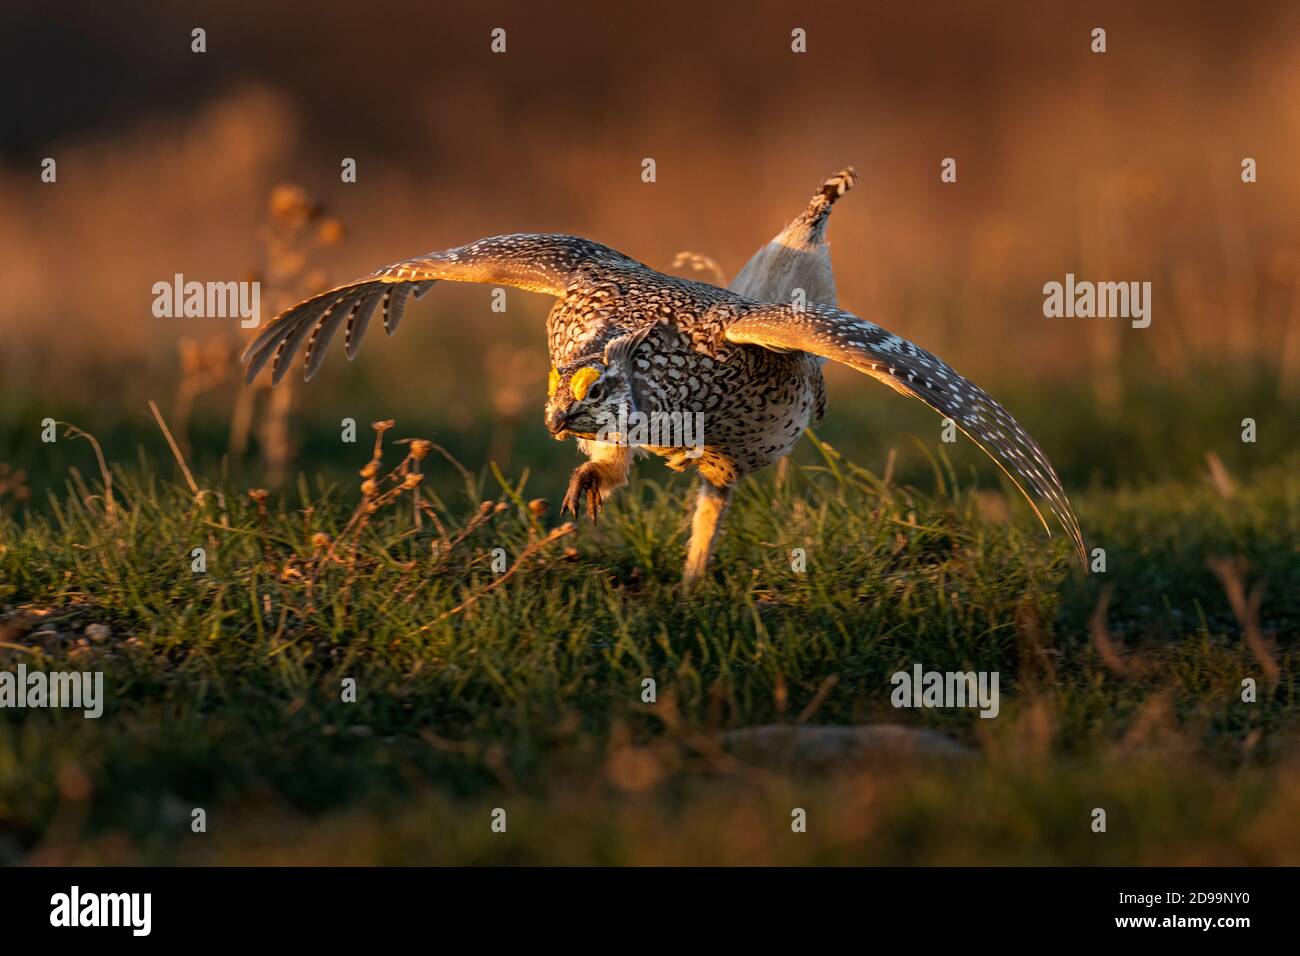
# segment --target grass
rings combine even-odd
[[[610,506],[597,529],[560,526],[520,479],[460,472],[436,452],[389,438],[375,488],[307,481],[271,497],[197,475],[203,493],[163,480],[150,460],[114,471],[112,517],[101,487],[72,472],[65,493],[0,523],[0,669],[103,670],[109,700],[98,722],[61,710],[6,711],[0,723],[0,860],[11,862],[1108,863],[1300,863],[1300,768],[1294,757],[1300,713],[1292,667],[1300,618],[1300,460],[1257,469],[1229,495],[1200,478],[1075,495],[1090,547],[1106,548],[1107,573],[1083,576],[1059,536],[1049,542],[1014,501],[969,482],[945,458],[932,458],[929,482],[887,481],[813,439],[802,464],[749,481],[738,494],[709,584],[689,601],[677,592],[690,484],[640,480]],[[809,773],[782,759],[738,757],[717,742],[726,730],[778,722],[817,726],[875,722],[936,730],[970,747],[974,760],[874,758]],[[919,662],[927,669],[999,671],[1002,712],[992,721],[958,709],[894,710],[889,675]],[[420,526],[405,475],[422,469]],[[808,810],[808,833],[791,833],[793,807]],[[1242,678],[1258,681],[1258,701],[1242,703]],[[207,833],[191,832],[193,808],[207,811]],[[493,809],[507,810],[507,833],[491,832]],[[207,550],[206,573],[190,570],[194,547]],[[806,573],[791,570],[791,549],[806,549]],[[1107,810],[1107,833],[1090,828],[1096,807]],[[644,679],[656,681],[657,701],[642,702]],[[356,681],[356,702],[341,700],[345,678]]]

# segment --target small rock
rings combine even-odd
[[[914,759],[965,760],[978,756],[976,751],[941,733],[897,724],[878,723],[852,726],[771,725],[733,730],[721,735],[721,743],[739,758],[755,764],[802,770],[829,770],[850,769],[873,763]]]
[[[103,641],[108,639],[111,635],[111,631],[109,627],[105,625],[96,623],[86,625],[84,633],[91,641]]]

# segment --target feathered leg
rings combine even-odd
[[[692,531],[683,576],[683,584],[688,589],[698,582],[704,573],[713,550],[719,528],[731,496],[733,485],[717,486],[705,480],[701,480],[692,522]]]

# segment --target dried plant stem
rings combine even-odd
[[[413,525],[417,532],[422,528],[421,488],[418,484],[412,489],[413,509]],[[418,461],[412,462],[412,472],[416,474],[420,474],[420,467]]]
[[[820,707],[839,680],[839,676],[833,674],[825,678],[814,696],[796,719],[796,723],[802,724],[808,721]]]
[[[260,389],[256,386],[252,385],[238,390],[231,418],[229,448],[233,458],[241,458],[247,449],[255,399]]]
[[[1245,584],[1246,561],[1239,556],[1235,558],[1210,557],[1207,561],[1207,565],[1220,581],[1227,595],[1231,608],[1241,627],[1246,645],[1260,666],[1268,683],[1275,686],[1280,681],[1280,668],[1275,658],[1272,643],[1260,633],[1258,619],[1263,590],[1259,584],[1247,594]]]
[[[112,476],[105,459],[100,444],[94,436],[64,421],[67,436],[84,438],[91,444],[97,459],[105,491],[105,512],[110,521],[116,519],[115,504],[112,487]]]
[[[526,546],[512,566],[495,581],[460,604],[438,616],[432,621],[420,627],[417,632],[423,632],[445,619],[463,611],[477,602],[483,597],[503,584],[519,570],[534,553],[553,542],[577,530],[576,524],[570,522],[554,529],[544,538],[535,539]]]
[[[1121,677],[1139,676],[1146,671],[1145,664],[1138,658],[1134,657],[1126,659],[1110,636],[1107,624],[1107,617],[1113,586],[1108,584],[1103,589],[1089,623],[1090,632],[1099,655],[1104,665],[1114,674]]]
[[[155,402],[151,399],[148,404],[171,449],[174,456],[179,465],[190,488],[197,498],[201,493],[176,441],[161,414]]]
[[[271,485],[278,485],[283,482],[292,456],[292,446],[289,427],[289,413],[291,408],[293,390],[291,382],[285,381],[271,391],[259,431],[259,440],[266,472],[266,482]]]
[[[717,262],[710,256],[686,250],[676,254],[672,264],[674,268],[681,268],[688,265],[693,271],[711,273],[717,285],[726,287],[727,283],[725,274]]]

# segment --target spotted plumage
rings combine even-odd
[[[873,376],[899,393],[920,399],[956,425],[998,463],[1038,511],[1035,497],[1046,502],[1084,559],[1083,538],[1056,473],[1037,444],[1000,405],[936,356],[868,321],[837,308],[825,231],[832,204],[853,186],[857,174],[850,168],[823,183],[805,210],[749,261],[729,289],[660,273],[602,244],[568,235],[526,234],[500,236],[393,264],[359,280],[315,296],[281,314],[252,341],[244,355],[249,381],[270,361],[274,383],[284,376],[294,353],[305,344],[304,376],[315,374],[330,338],[344,325],[347,355],[353,359],[371,315],[379,309],[386,332],[395,332],[409,293],[419,298],[438,280],[485,282],[550,294],[558,299],[546,322],[552,371],[545,415],[547,426],[556,438],[575,437],[590,459],[574,472],[564,506],[575,511],[584,501],[594,520],[607,495],[626,482],[632,458],[629,435],[609,428],[620,410],[650,416],[694,415],[702,424],[702,441],[694,445],[644,443],[634,450],[660,455],[672,469],[696,468],[702,479],[684,577],[689,584],[702,575],[732,489],[743,477],[787,455],[807,425],[822,418],[827,399],[820,365],[831,359]]]

